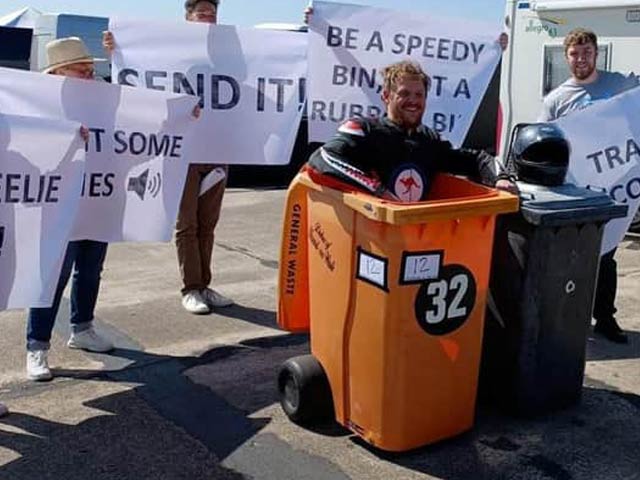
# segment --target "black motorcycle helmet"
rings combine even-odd
[[[559,127],[552,123],[536,123],[532,124],[520,124],[515,127],[512,138],[511,158],[513,162],[518,179],[524,182],[549,186],[554,186],[563,184],[568,170],[570,153],[570,144]]]

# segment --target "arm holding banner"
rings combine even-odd
[[[102,35],[102,45],[106,53],[110,56],[112,56],[111,55],[115,49],[115,39],[112,32],[110,31],[104,31]]]

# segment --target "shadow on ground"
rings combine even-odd
[[[609,341],[600,336],[590,332],[587,344],[587,361],[618,360],[636,359],[640,358],[640,332],[630,331],[626,331],[629,342],[628,344],[616,344]]]
[[[257,348],[269,350],[271,359],[280,351],[287,350],[282,356],[308,351],[308,336],[285,336],[257,340],[258,348],[250,343],[216,348],[198,357],[175,357],[151,354],[135,350],[116,349],[111,356],[129,361],[126,368],[120,371],[54,370],[57,381],[62,388],[65,378],[125,383],[139,385],[130,390],[88,402],[84,405],[107,413],[75,425],[62,424],[15,412],[0,421],[0,425],[15,427],[0,431],[0,446],[16,453],[21,457],[0,468],[0,479],[50,478],[55,479],[188,479],[199,478],[232,479],[244,477],[218,466],[217,461],[225,458],[269,423],[269,418],[247,418],[249,412],[236,408],[212,390],[191,381],[183,372],[200,365],[217,364],[229,358],[240,357]],[[251,408],[258,410],[276,402],[275,375],[278,364],[264,365],[263,380],[248,396],[244,382],[245,395],[251,398]],[[184,435],[180,435],[181,429],[200,442],[205,448],[184,445]],[[44,392],[45,387],[38,384],[36,393]],[[178,428],[167,428],[166,419]]]
[[[92,401],[86,405],[107,413],[76,425],[64,425],[17,413],[1,420],[0,425],[15,427],[0,433],[0,446],[16,452],[20,457],[0,469],[1,479],[47,478],[84,479],[208,478],[223,479],[243,478],[218,464],[249,440],[258,437],[271,418],[256,413],[277,402],[275,376],[280,363],[290,357],[308,352],[308,336],[284,335],[247,341],[237,345],[216,348],[198,357],[172,357],[119,348],[113,355],[132,361],[125,370],[114,372],[56,371],[58,376],[138,385],[131,390]],[[534,419],[520,419],[507,416],[486,406],[481,408],[473,431],[448,441],[400,455],[389,455],[371,448],[334,423],[313,428],[329,442],[356,443],[366,450],[353,449],[354,461],[368,451],[380,459],[410,470],[449,480],[516,479],[550,479],[554,480],[597,479],[640,479],[640,397],[599,388],[584,388],[581,405]],[[302,453],[293,445],[283,444],[295,465],[295,455],[322,456],[322,451]],[[316,476],[307,478],[346,478],[337,471],[336,476]],[[199,441],[186,444],[182,432]]]
[[[640,457],[637,453],[637,446],[640,439],[640,396],[587,388],[583,392],[583,397],[580,405],[562,411],[531,419],[520,419],[508,416],[484,406],[479,410],[474,430],[454,439],[403,454],[392,455],[376,452],[379,457],[410,469],[428,474],[438,478],[454,480],[539,479],[563,480],[582,479],[616,480],[640,478]]]

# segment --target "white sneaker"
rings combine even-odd
[[[208,306],[200,292],[196,290],[192,290],[183,295],[182,300],[182,305],[184,309],[191,313],[196,314],[206,314],[210,313],[210,307]]]
[[[52,379],[52,375],[48,363],[48,350],[35,350],[33,351],[27,351],[27,375],[29,379],[36,381],[44,381]]]
[[[3,417],[9,413],[8,408],[2,403],[0,403],[0,418]]]
[[[72,333],[67,343],[68,348],[80,349],[92,352],[103,353],[113,350],[114,346],[111,342],[100,335],[95,331],[93,327],[91,327],[81,332]]]
[[[230,306],[234,304],[233,300],[210,288],[206,288],[202,290],[202,297],[207,304],[212,308],[219,308],[226,307]]]

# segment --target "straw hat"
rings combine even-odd
[[[79,63],[93,63],[98,59],[94,59],[89,53],[83,41],[77,37],[69,37],[55,40],[50,42],[46,45],[48,65],[43,71],[43,73],[49,73],[58,68]]]

